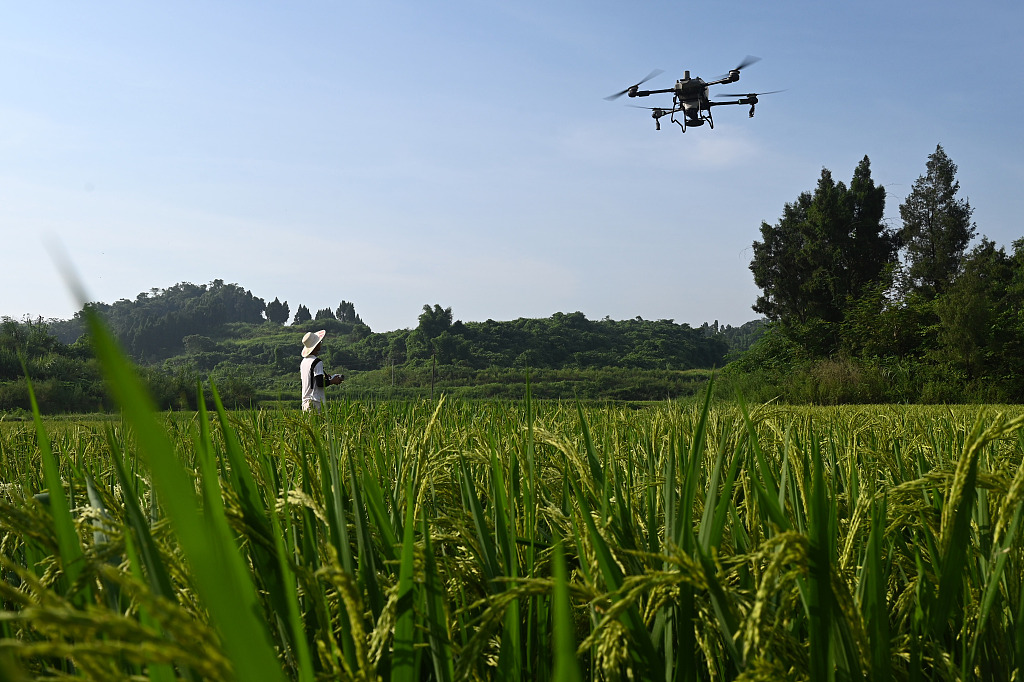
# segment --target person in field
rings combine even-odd
[[[302,410],[307,411],[314,410],[318,411],[322,409],[325,403],[325,386],[329,384],[340,384],[345,378],[339,374],[329,375],[325,373],[322,360],[318,357],[326,330],[320,330],[316,332],[308,332],[303,336],[300,367]]]

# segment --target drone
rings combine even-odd
[[[683,78],[677,80],[673,88],[653,90],[639,90],[641,85],[664,72],[659,69],[654,70],[639,82],[604,99],[611,101],[624,95],[631,97],[646,97],[653,94],[673,93],[673,102],[671,107],[634,107],[650,110],[655,121],[657,130],[661,130],[660,119],[668,115],[671,122],[678,124],[685,134],[687,127],[698,127],[707,123],[712,130],[714,126],[712,107],[726,105],[750,105],[749,117],[753,117],[759,96],[782,91],[738,94],[720,94],[716,97],[739,98],[731,101],[713,101],[709,99],[709,86],[732,83],[739,80],[741,71],[760,60],[759,57],[747,56],[740,64],[725,75],[708,82],[699,77],[691,78],[689,70],[685,71]]]

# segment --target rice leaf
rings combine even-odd
[[[605,475],[597,456],[596,451],[587,421],[583,411],[582,405],[577,401],[576,405],[584,440],[586,457],[594,483],[595,489],[603,489],[605,482]]]
[[[490,585],[492,590],[498,590],[497,584],[493,581],[502,574],[497,559],[498,552],[495,541],[487,523],[485,514],[473,480],[469,474],[465,460],[460,454],[459,458],[460,474],[460,483],[465,501],[469,504],[472,519],[483,561],[481,568]]]
[[[571,479],[569,481],[580,507],[580,514],[586,527],[591,544],[596,553],[596,560],[606,585],[611,593],[617,593],[622,587],[624,577],[605,540],[596,527],[589,504],[576,482]],[[637,605],[633,603],[628,606],[620,619],[626,628],[635,647],[629,653],[652,679],[657,675],[657,671],[664,669],[664,660],[655,648],[649,632],[640,615]]]
[[[370,515],[375,522],[377,529],[381,536],[381,549],[387,562],[397,562],[399,558],[396,548],[398,544],[398,536],[403,534],[401,526],[396,527],[392,526],[392,517],[385,506],[383,494],[377,480],[368,470],[364,470],[362,478],[362,494]]]
[[[416,662],[414,573],[415,541],[415,497],[411,479],[406,485],[406,513],[399,574],[397,607],[391,668],[391,682],[412,682],[418,677]]]
[[[51,448],[50,440],[42,421],[32,384],[28,377],[27,367],[22,357],[22,368],[25,376],[42,464],[44,478],[49,494],[48,500],[50,513],[53,519],[62,566],[70,587],[74,586],[83,570],[85,558],[64,488],[57,459]],[[91,601],[91,589],[86,585],[70,597],[77,607],[82,608]]]
[[[452,643],[448,630],[445,609],[444,586],[438,569],[430,534],[430,529],[426,514],[422,514],[420,527],[424,548],[424,588],[426,600],[426,628],[435,678],[442,682],[451,682],[454,678],[454,665],[452,657]]]
[[[374,620],[379,619],[385,607],[385,600],[378,582],[378,562],[368,520],[368,514],[359,485],[354,483],[357,479],[354,460],[349,460],[352,499],[352,512],[355,526],[359,565],[360,583],[366,591],[369,604]]]
[[[864,617],[870,639],[871,681],[876,682],[887,682],[892,679],[892,668],[890,648],[889,607],[886,597],[887,579],[882,560],[886,513],[886,500],[884,496],[871,506],[871,525],[866,552],[863,583],[865,584]]]
[[[155,662],[148,665],[147,670],[151,682],[171,682],[176,679],[173,666],[168,663]],[[132,540],[132,534],[125,528],[125,550],[129,563],[130,569],[135,578],[142,582],[144,581],[140,562]],[[160,628],[144,606],[139,607],[139,619],[142,624],[160,632]],[[186,678],[191,679],[186,669]]]
[[[155,594],[172,602],[177,602],[177,597],[170,578],[152,535],[144,513],[132,491],[136,488],[130,481],[124,465],[121,449],[109,427],[106,430],[106,439],[117,479],[122,489],[126,515],[131,535],[126,541],[133,541],[138,548],[140,563],[145,569],[145,577]]]
[[[552,609],[553,623],[553,664],[552,679],[561,682],[582,682],[583,675],[580,669],[576,653],[575,625],[572,615],[568,583],[568,575],[562,543],[560,539],[555,545],[552,557],[553,579]]]
[[[212,533],[198,511],[200,507],[190,475],[182,468],[166,435],[155,422],[153,403],[113,339],[94,311],[86,307],[83,312],[92,337],[95,353],[112,395],[121,407],[126,422],[133,429],[142,455],[153,473],[154,484],[160,492],[164,507],[195,573],[197,588],[221,637],[227,654],[239,679],[252,680],[283,680],[282,672],[271,645],[266,625],[257,618],[258,609],[255,588],[236,548]],[[222,517],[214,521],[227,526],[226,519]]]
[[[832,565],[830,550],[832,541],[830,520],[821,454],[816,437],[811,444],[811,451],[813,474],[809,515],[810,545],[808,552],[809,614],[809,671],[811,679],[825,682],[835,679],[834,653],[831,648],[833,621],[837,616],[834,596],[832,590]]]
[[[978,463],[978,457],[984,439],[980,419],[972,431],[964,452],[957,466],[949,496],[943,506],[942,523],[940,543],[944,549],[937,595],[931,615],[932,632],[938,637],[945,630],[947,620],[956,600],[960,595],[969,542],[970,527],[975,499]]]

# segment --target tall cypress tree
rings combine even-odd
[[[308,308],[304,304],[299,304],[293,320],[293,324],[300,324],[312,320],[312,316]]]
[[[959,183],[956,179],[957,166],[948,157],[939,144],[935,152],[928,156],[925,174],[919,177],[900,209],[903,226],[900,234],[906,250],[907,274],[911,290],[919,292],[928,299],[933,299],[945,291],[960,272],[968,243],[976,235],[976,226],[970,221],[973,211],[967,199],[958,199]]]
[[[287,302],[282,303],[276,296],[274,300],[267,304],[265,313],[268,320],[282,325],[287,323],[289,318],[289,307]]]
[[[865,289],[881,280],[888,266],[895,263],[900,240],[897,232],[885,226],[884,217],[886,193],[884,187],[876,186],[871,176],[869,159],[866,155],[855,169],[849,190],[850,209],[848,238],[850,243],[843,251],[845,258],[845,267],[850,297],[859,298],[865,293]]]

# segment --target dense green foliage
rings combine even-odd
[[[140,293],[134,301],[122,300],[113,304],[93,303],[89,305],[103,316],[119,336],[128,352],[141,361],[147,361],[166,356],[181,349],[187,336],[201,334],[212,327],[231,322],[262,323],[265,306],[263,301],[235,284],[226,284],[221,280],[216,280],[209,285],[178,284],[164,290],[154,290],[150,294]]]
[[[70,345],[64,344],[51,334],[45,324],[19,323],[4,318],[0,323],[0,411],[30,410],[30,403],[26,372],[33,380],[38,401],[44,412],[91,412],[105,409],[109,405],[93,360],[91,349],[85,339]]]
[[[417,328],[408,332],[402,331],[366,338],[354,353],[368,353],[370,362],[379,363],[390,357],[395,362],[426,361],[477,368],[496,367],[559,369],[590,369],[606,367],[637,369],[673,369],[708,368],[721,364],[728,347],[719,337],[707,337],[686,325],[679,325],[670,320],[648,321],[637,319],[622,321],[607,320],[590,321],[581,313],[558,313],[547,319],[519,319],[508,322],[451,322],[451,310],[435,305],[432,310],[425,306]]]
[[[842,321],[851,302],[857,300],[895,262],[897,241],[896,234],[884,225],[885,189],[875,186],[870,174],[870,161],[865,157],[856,169],[849,188],[833,181],[830,171],[823,169],[815,193],[803,192],[794,203],[785,205],[782,219],[774,226],[762,222],[762,241],[754,242],[751,268],[755,283],[764,292],[753,306],[754,310],[785,325],[789,335],[801,335],[803,343],[825,353],[835,350],[837,342],[835,333],[825,333]]]
[[[774,226],[762,225],[763,242],[756,242],[751,269],[763,293],[755,307],[769,316],[771,329],[747,355],[728,368],[726,385],[762,399],[778,397],[792,402],[1024,402],[1024,238],[1013,242],[1011,254],[984,237],[970,250],[967,245],[976,232],[969,203],[957,197],[956,168],[940,145],[928,160],[926,173],[918,179],[900,209],[904,227],[898,231],[876,230],[885,191],[872,187],[866,158],[858,168],[848,191],[824,170],[816,191],[785,207],[782,219]],[[855,215],[870,216],[869,239],[854,239]],[[871,202],[855,198],[858,186]],[[857,211],[856,205],[875,206],[873,210]],[[858,263],[873,263],[871,268],[853,265]]]
[[[424,306],[416,328],[375,334],[363,323],[352,303],[343,300],[337,310],[322,309],[307,325],[329,331],[322,355],[330,371],[346,373],[346,384],[329,389],[334,396],[402,398],[429,397],[443,393],[468,398],[520,398],[530,375],[536,395],[551,398],[658,400],[695,394],[707,380],[710,370],[724,365],[729,351],[750,346],[759,326],[694,328],[668,320],[589,321],[582,313],[555,314],[551,318],[477,322],[453,321],[451,308]],[[309,326],[284,326],[279,322],[284,304],[266,306],[278,319],[259,320],[261,301],[239,286],[216,281],[207,286],[184,284],[109,305],[93,303],[88,307],[107,319],[115,336],[141,366],[141,372],[160,408],[197,409],[194,384],[215,385],[229,407],[247,407],[263,402],[297,404],[300,339]],[[70,338],[74,324],[81,333],[81,313],[72,322],[7,322],[0,341],[8,350],[7,372],[0,376],[0,411],[27,413],[29,401],[17,356],[33,338],[29,376],[39,381],[40,406],[44,413],[103,410],[108,406],[83,338],[70,346],[51,336],[50,331]],[[58,366],[42,357],[65,357],[59,385],[51,381]],[[56,391],[60,385],[74,391]]]

